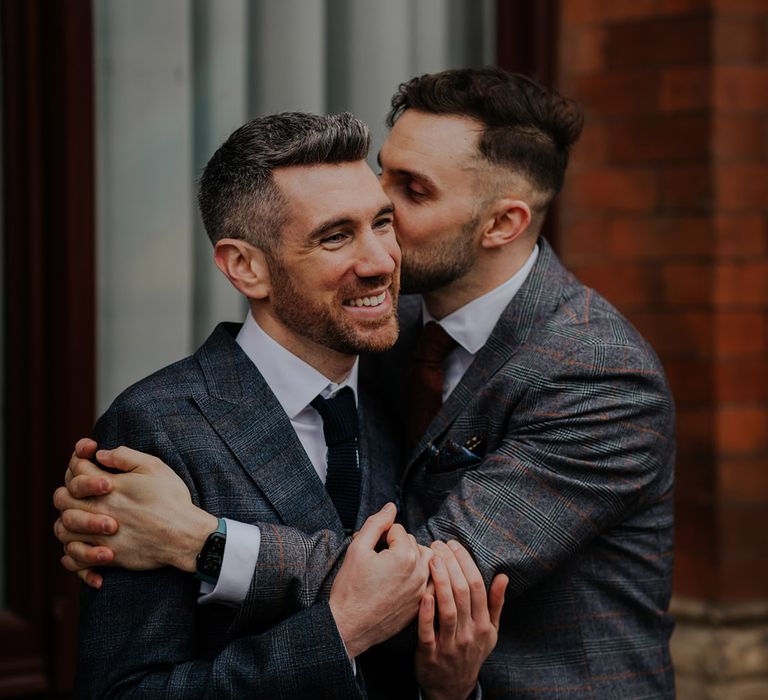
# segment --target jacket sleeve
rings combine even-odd
[[[664,375],[654,358],[643,348],[616,348],[614,357],[605,346],[595,345],[565,357],[553,358],[552,368],[517,397],[514,410],[497,414],[507,423],[498,431],[500,439],[482,459],[442,474],[430,474],[418,466],[407,480],[404,493],[409,529],[423,545],[435,540],[457,539],[471,551],[486,581],[502,571],[510,576],[508,595],[518,595],[574,556],[596,536],[610,529],[637,510],[672,497],[674,446],[674,409]],[[284,527],[266,525],[262,532],[260,560],[241,614],[257,614],[261,605],[282,590],[296,607],[306,607],[329,582],[347,543],[328,531],[307,535]],[[306,555],[285,565],[278,553],[288,547]]]
[[[621,357],[612,357],[605,348],[598,347],[559,359],[554,369],[531,386],[514,409],[505,413],[507,423],[498,444],[478,462],[445,474],[430,474],[424,468],[415,474],[409,490],[408,509],[414,517],[414,534],[420,541],[456,538],[470,550],[486,581],[501,572],[509,575],[508,597],[521,594],[546,575],[570,561],[595,538],[619,527],[645,509],[663,513],[669,510],[673,483],[674,445],[674,409],[664,376],[657,364],[640,349],[622,349]],[[625,533],[624,543],[635,537],[636,556],[648,545],[656,553],[656,532]]]
[[[326,601],[318,602],[267,629],[239,630],[232,622],[232,614],[227,607],[197,605],[199,583],[189,575],[168,567],[154,571],[132,572],[120,569],[105,569],[103,587],[97,591],[83,587],[78,638],[77,692],[79,697],[180,697],[221,698],[262,697],[365,698],[365,694],[356,677]],[[159,457],[174,467],[191,486],[192,478],[157,423],[143,410],[124,410],[114,406],[97,425],[94,436],[103,445],[129,444]]]

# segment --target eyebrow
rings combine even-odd
[[[335,228],[347,226],[353,223],[353,219],[348,217],[341,217],[341,218],[330,220],[321,224],[310,232],[308,236],[308,240],[316,240]]]
[[[354,225],[355,219],[349,216],[330,220],[321,224],[310,232],[308,236],[308,240],[315,240],[321,237],[333,229],[350,225]],[[379,209],[373,218],[375,219],[387,214],[393,214],[395,209],[393,203],[388,203]]]
[[[436,183],[433,179],[426,175],[417,171],[415,171],[404,169],[391,169],[391,172],[396,175],[409,177],[421,181],[430,188],[435,190],[439,189]],[[383,169],[381,161],[381,151],[377,155],[377,163],[379,168]]]

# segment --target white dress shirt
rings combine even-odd
[[[330,385],[329,380],[281,346],[261,330],[249,315],[237,340],[262,373],[288,415],[323,482],[325,475],[325,444],[322,433],[322,418],[308,404],[319,393],[326,397],[344,385]],[[444,370],[443,401],[452,392],[480,349],[484,346],[504,310],[521,287],[536,262],[540,248],[536,246],[522,267],[502,284],[441,319],[438,324],[459,344],[446,358]],[[200,602],[218,602],[238,606],[244,602],[258,557],[260,530],[256,525],[246,525],[227,520],[227,536],[221,574],[215,588],[210,584],[202,583]],[[345,384],[357,391],[357,362]],[[302,386],[310,381],[304,376],[299,378],[299,371],[315,374],[311,390]],[[435,320],[423,304],[423,323]],[[292,396],[283,400],[282,395]]]
[[[320,480],[325,483],[327,468],[327,451],[321,415],[309,404],[318,394],[328,399],[346,385],[351,388],[357,401],[358,362],[356,360],[347,378],[340,385],[332,382],[317,370],[286,349],[260,328],[249,312],[236,339],[237,343],[256,366],[287,415]],[[248,590],[260,549],[260,527],[226,519],[227,535],[221,571],[216,585],[201,583],[199,603],[219,602],[237,605],[242,603]]]
[[[424,324],[431,321],[437,321],[450,337],[458,343],[457,347],[449,353],[444,365],[444,377],[442,397],[444,402],[459,382],[481,348],[485,345],[501,315],[524,282],[537,260],[539,249],[536,245],[532,252],[522,267],[506,281],[486,294],[475,299],[438,321],[427,310],[426,304],[422,301],[422,318]]]

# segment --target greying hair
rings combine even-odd
[[[244,239],[267,253],[271,253],[288,216],[287,201],[272,177],[275,168],[293,166],[360,161],[367,156],[370,146],[370,131],[365,124],[350,113],[325,116],[296,112],[286,112],[253,119],[235,131],[213,155],[204,169],[200,181],[198,203],[206,231],[213,244],[223,238]]]

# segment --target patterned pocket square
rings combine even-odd
[[[473,466],[481,461],[482,457],[466,445],[472,444],[476,447],[480,446],[484,440],[473,436],[465,445],[460,445],[449,438],[439,449],[431,444],[428,449],[428,459],[425,467],[426,473],[440,473]]]

